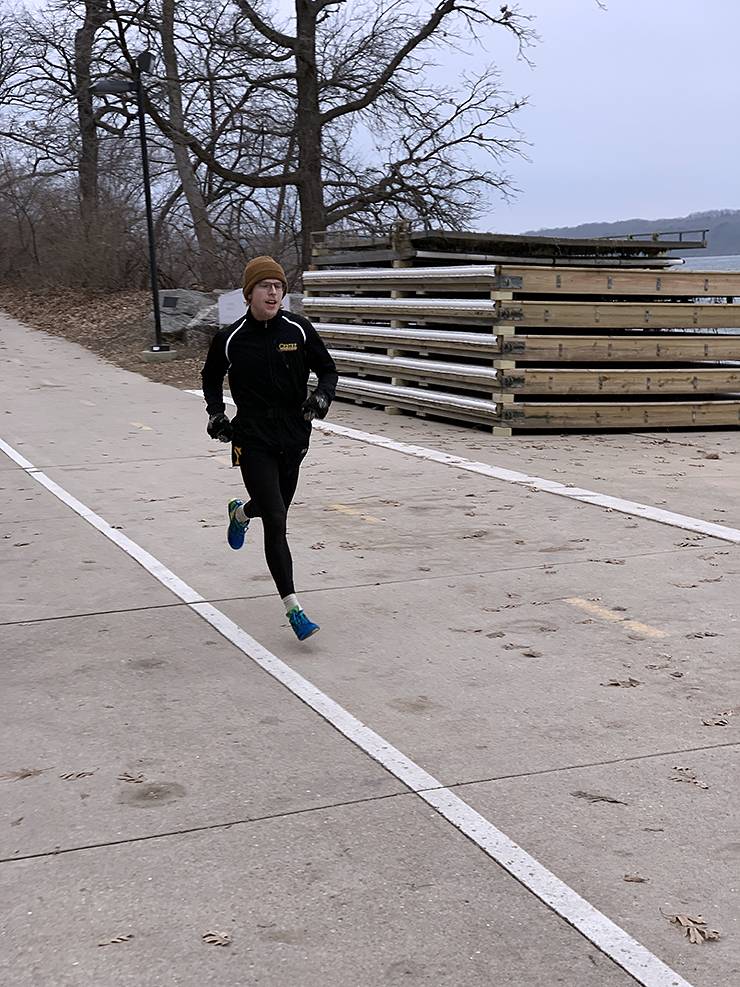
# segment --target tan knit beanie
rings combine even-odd
[[[245,268],[243,279],[243,293],[246,301],[255,285],[260,281],[268,279],[276,279],[282,282],[284,295],[287,291],[287,282],[285,273],[281,265],[269,256],[258,256],[249,261]]]

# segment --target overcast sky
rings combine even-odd
[[[605,12],[592,0],[520,0],[521,10],[536,15],[535,26],[541,40],[531,54],[535,67],[517,64],[503,36],[492,53],[502,70],[502,80],[513,93],[530,96],[530,105],[517,115],[518,125],[531,146],[528,151],[530,162],[512,161],[508,169],[521,192],[512,205],[498,204],[480,226],[510,232],[604,220],[682,216],[701,209],[740,208],[740,1],[729,0],[608,0]]]
[[[593,0],[517,0],[515,6],[534,17],[533,26],[541,40],[528,53],[533,66],[517,60],[514,41],[503,29],[490,32],[491,49],[470,48],[469,58],[459,57],[459,70],[475,69],[475,62],[494,61],[500,68],[502,86],[517,96],[529,96],[529,105],[516,115],[516,123],[529,144],[528,160],[511,159],[506,168],[520,192],[511,204],[495,200],[490,213],[477,223],[478,228],[518,233],[531,229],[634,218],[662,219],[710,209],[740,208],[740,0],[605,0],[605,11]],[[284,16],[293,10],[295,0],[269,0]],[[496,9],[504,0],[484,0]]]

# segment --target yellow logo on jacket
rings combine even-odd
[[[279,343],[278,349],[282,352],[297,351],[298,347],[298,343],[287,343]]]

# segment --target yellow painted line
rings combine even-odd
[[[366,514],[350,506],[341,504],[331,504],[327,509],[339,512],[347,515],[359,517],[362,520],[368,523],[382,523],[382,519]]]
[[[628,629],[639,633],[645,636],[655,638],[664,638],[669,636],[667,632],[638,621],[624,618],[621,614],[600,605],[595,602],[577,597],[566,599],[566,602],[584,611],[602,619],[621,624]]]
[[[154,430],[149,426],[145,425],[141,423],[135,422],[130,422],[130,424],[142,430]]]

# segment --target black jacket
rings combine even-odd
[[[292,421],[294,425],[303,420],[300,408],[307,396],[309,371],[314,371],[318,379],[317,390],[322,392],[330,403],[333,399],[338,378],[335,364],[314,327],[306,317],[281,311],[267,322],[257,321],[249,310],[245,317],[218,332],[213,338],[201,375],[208,415],[224,413],[223,382],[227,373],[232,397],[236,405],[235,435],[241,439],[255,431],[261,434],[271,421]]]

